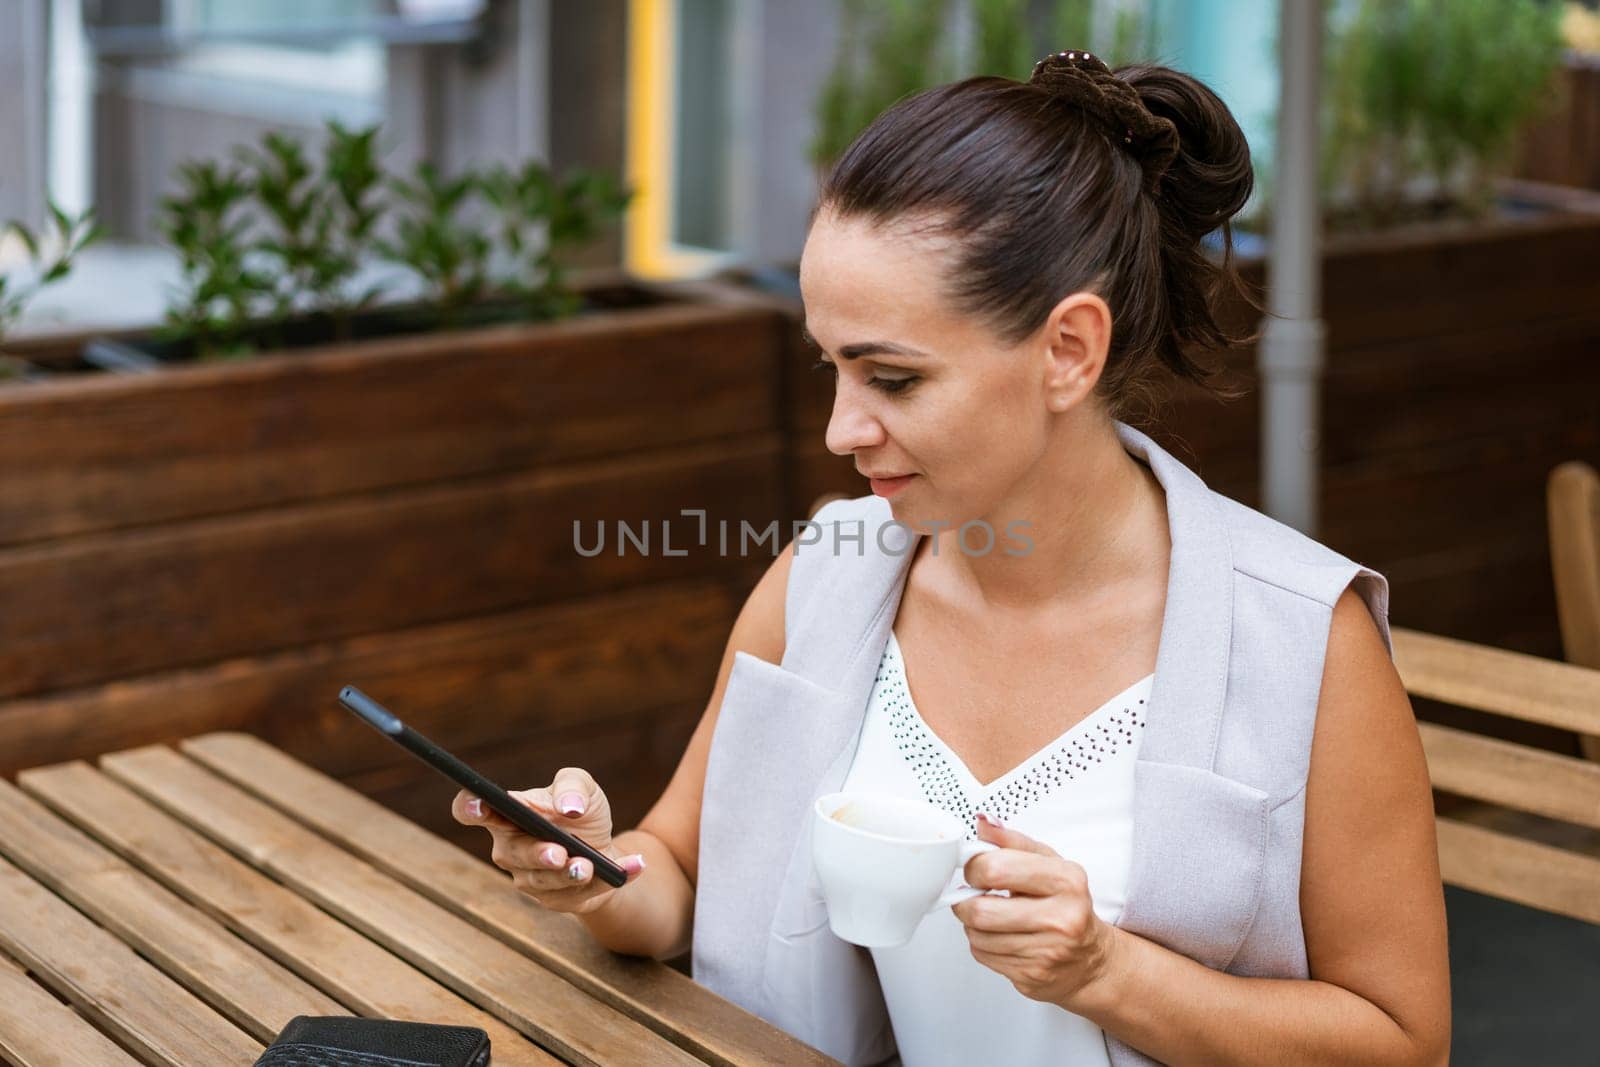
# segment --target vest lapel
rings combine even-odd
[[[804,891],[809,870],[809,809],[817,798],[840,788],[852,761],[867,702],[898,606],[915,546],[909,530],[896,526],[885,531],[884,544],[899,555],[874,553],[876,526],[892,518],[886,502],[874,498],[865,521],[868,551],[858,557],[851,547],[837,553],[829,534],[819,543],[800,548],[793,565],[799,569],[807,552],[830,555],[825,565],[816,570],[826,576],[786,622],[786,647],[781,667],[753,661],[778,689],[805,695],[805,704],[771,725],[772,733],[758,750],[784,760],[785,772],[763,792],[759,810],[747,810],[741,817],[747,824],[788,830],[783,853],[787,866],[777,910],[777,930],[803,928]]]
[[[811,808],[816,798],[841,787],[859,741],[863,714],[898,605],[915,545],[906,528],[893,526],[883,533],[889,554],[875,552],[877,526],[892,517],[885,501],[873,499],[866,510],[866,552],[857,556],[852,545],[837,551],[830,535],[798,552],[791,577],[808,595],[788,605],[786,652],[779,667],[739,654],[735,662],[752,682],[736,713],[747,725],[726,727],[736,750],[783,762],[782,772],[751,766],[739,787],[740,811],[707,837],[708,803],[702,814],[702,869],[707,864],[706,843],[756,829],[770,839],[762,861],[782,864],[783,876],[774,881],[763,872],[747,872],[739,905],[752,915],[770,917],[770,928],[741,931],[759,939],[760,951],[743,955],[756,969],[740,976],[720,976],[740,989],[739,1002],[846,1063],[875,1062],[893,1050],[892,1032],[868,951],[831,936],[811,859]],[[801,558],[807,551],[829,555],[825,566],[812,568]],[[708,784],[716,773],[730,773],[708,764]],[[738,736],[753,728],[760,736]],[[719,743],[726,728],[718,721]],[[722,715],[730,711],[726,695]]]
[[[802,602],[788,605],[795,617],[786,617],[786,645],[783,668],[858,701],[865,707],[920,537],[901,524],[883,527],[881,544],[886,551],[879,552],[878,529],[894,519],[886,500],[872,496],[865,501],[864,519],[840,521],[845,527],[860,521],[862,541],[846,541],[836,550],[831,534],[825,534],[820,542],[800,548],[794,566],[801,567],[808,552],[829,556],[823,583]],[[846,536],[854,536],[857,530],[842,530]],[[845,723],[852,731],[858,723]]]
[[[1198,476],[1137,430],[1118,422],[1118,434],[1129,452],[1146,460],[1165,490],[1171,540],[1169,578],[1155,675],[1145,729],[1135,767],[1132,862],[1120,927],[1179,951],[1215,969],[1226,969],[1246,936],[1260,892],[1267,840],[1267,793],[1213,772],[1229,676],[1233,613],[1234,575],[1229,532],[1214,496]]]
[[[1228,532],[1211,493],[1198,476],[1139,431],[1119,422],[1116,428],[1126,450],[1146,461],[1165,491],[1171,548],[1168,583],[1153,689],[1139,759],[1211,769],[1213,763],[1227,679],[1232,618],[1233,568]]]

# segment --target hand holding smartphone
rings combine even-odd
[[[339,693],[339,702],[388,738],[451,780],[480,798],[489,808],[532,836],[562,845],[570,856],[581,856],[593,863],[596,876],[613,887],[622,887],[628,879],[627,872],[611,859],[579,838],[561,829],[513,797],[502,788],[414,729],[356,687],[347,685]]]

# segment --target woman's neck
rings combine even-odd
[[[940,530],[935,565],[943,591],[986,611],[1026,617],[1113,600],[1135,583],[1148,580],[1157,567],[1164,575],[1170,552],[1165,493],[1152,471],[1125,450],[1110,420],[1086,416],[1061,420],[1041,464],[1020,481],[1012,493],[983,518],[997,532],[994,550],[980,556],[962,551],[957,530]],[[930,537],[918,547],[919,563],[934,551]],[[1024,553],[1023,536],[1033,542]]]

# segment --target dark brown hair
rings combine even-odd
[[[887,109],[851,144],[823,182],[815,214],[830,213],[883,226],[915,225],[955,243],[948,295],[959,312],[980,316],[1008,344],[1018,343],[1039,328],[1062,297],[1088,289],[1105,299],[1113,315],[1112,341],[1098,390],[1117,418],[1151,415],[1175,375],[1227,398],[1240,393],[1214,382],[1219,370],[1201,365],[1194,350],[1227,348],[1243,341],[1219,321],[1214,303],[1227,289],[1245,295],[1233,266],[1230,218],[1243,206],[1254,184],[1247,141],[1223,101],[1191,76],[1160,66],[1132,66],[1109,71],[1093,60],[1111,90],[1147,110],[1137,139],[1125,118],[1041,84],[983,75],[920,92]],[[1200,239],[1220,228],[1224,245],[1220,265],[1205,255]],[[1151,129],[1164,134],[1165,144],[1150,150]],[[1177,153],[1173,155],[1167,119],[1177,130]]]

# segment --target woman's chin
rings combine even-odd
[[[923,536],[935,535],[937,531],[929,527],[928,511],[924,508],[907,502],[895,501],[890,504],[891,515],[895,522],[904,526],[916,535]]]

